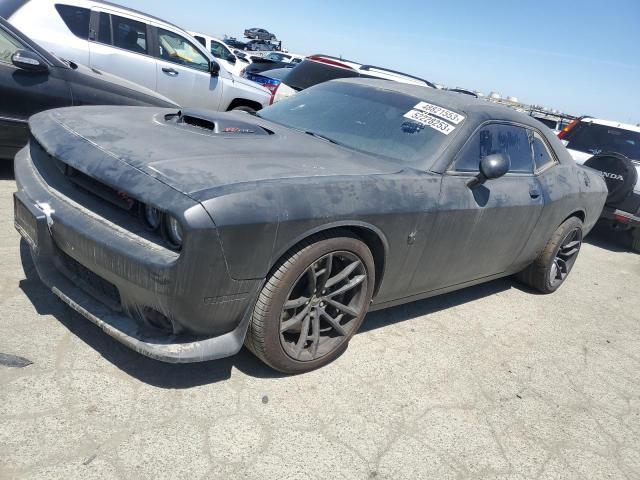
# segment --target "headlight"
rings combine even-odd
[[[183,239],[183,235],[182,228],[180,224],[176,218],[170,215],[166,215],[166,231],[167,237],[172,246],[177,249],[182,246]]]
[[[148,205],[144,205],[142,213],[145,225],[150,229],[155,230],[160,226],[162,217],[162,212],[154,207]]]

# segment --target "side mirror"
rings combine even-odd
[[[209,71],[212,77],[213,76],[218,76],[220,71],[220,65],[215,61],[211,61],[210,65],[209,66]]]
[[[482,158],[479,165],[479,174],[466,184],[470,188],[472,188],[483,183],[487,180],[498,178],[506,174],[510,168],[510,160],[509,156],[502,153],[488,155]]]
[[[231,64],[235,64],[237,60],[236,56],[232,55],[229,55],[227,59]]]
[[[43,72],[48,71],[48,67],[37,54],[28,50],[17,50],[11,57],[12,64],[21,69],[32,72]]]

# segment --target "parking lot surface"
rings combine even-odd
[[[198,364],[172,365],[156,362],[129,351],[54,297],[36,278],[28,251],[13,228],[12,193],[16,188],[9,165],[0,165],[0,354],[20,355],[33,363],[22,368],[0,366],[0,478],[184,478],[329,479],[334,478],[611,479],[640,477],[640,256],[627,251],[617,236],[599,232],[590,236],[567,283],[552,296],[537,295],[509,278],[369,315],[345,353],[329,366],[301,376],[283,376],[267,368],[245,350],[230,359]]]

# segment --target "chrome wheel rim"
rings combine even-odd
[[[280,340],[285,353],[296,361],[311,361],[322,357],[336,350],[350,337],[357,325],[359,319],[364,312],[368,283],[366,268],[361,259],[351,252],[337,251],[328,254],[313,262],[298,278],[291,289],[283,306],[280,317]]]
[[[563,282],[570,272],[577,258],[582,242],[582,232],[580,228],[575,228],[565,237],[557,251],[550,269],[549,278],[551,286],[555,287]]]

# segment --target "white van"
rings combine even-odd
[[[232,109],[257,110],[269,104],[270,92],[255,83],[232,74],[219,64],[202,45],[181,28],[149,15],[107,2],[86,0],[0,0],[0,14],[39,44],[62,58],[122,77],[156,91],[181,105],[216,110],[228,110]]]

